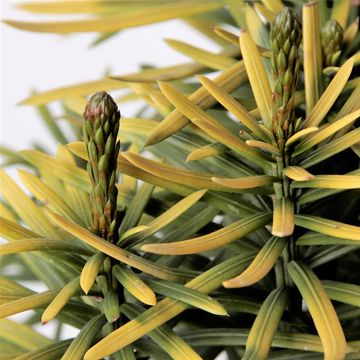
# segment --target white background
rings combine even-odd
[[[95,33],[78,34],[67,36],[52,34],[32,33],[14,29],[4,24],[0,24],[1,30],[1,143],[18,150],[29,147],[35,141],[46,144],[49,149],[54,151],[56,146],[43,128],[35,109],[29,106],[17,106],[19,102],[29,96],[32,89],[42,91],[75,83],[94,80],[102,77],[106,70],[113,75],[125,74],[136,71],[140,63],[155,64],[161,66],[190,61],[186,57],[174,51],[163,42],[162,38],[170,38],[182,40],[209,49],[217,49],[216,45],[178,20],[174,20],[153,25],[134,28],[124,31],[108,41],[95,47],[89,46],[96,37]],[[33,20],[59,19],[58,17],[28,13],[15,7],[16,1],[1,0],[2,19]],[[126,104],[121,110],[125,117],[130,116],[134,108]],[[69,19],[70,15],[66,15],[59,18]],[[51,104],[52,108],[57,110],[56,105]]]

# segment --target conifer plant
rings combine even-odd
[[[360,167],[360,84],[357,69],[360,58],[357,7],[349,0],[331,2],[222,0],[125,2],[96,0],[80,2],[52,1],[20,3],[21,9],[37,13],[88,14],[88,19],[51,22],[4,21],[20,30],[56,33],[99,32],[93,44],[116,40],[117,33],[124,29],[179,18],[222,47],[218,54],[178,40],[166,39],[167,45],[192,59],[187,63],[161,68],[147,66],[133,74],[110,77],[34,94],[22,103],[36,106],[59,147],[55,155],[36,149],[16,152],[3,148],[4,166],[20,163],[27,167],[18,174],[29,195],[5,171],[1,169],[0,235],[7,241],[0,246],[3,269],[16,265],[17,273],[9,272],[0,279],[0,359],[75,360],[119,359],[186,360],[240,359],[323,359],[327,360],[360,359]],[[77,141],[69,142],[46,103],[58,101]],[[119,116],[122,103],[135,100],[147,106],[134,117]],[[38,329],[51,321],[58,328],[55,336],[43,336]],[[28,280],[39,282],[47,289],[36,293],[26,285]],[[30,310],[32,314],[21,323],[9,317]],[[61,329],[65,323],[76,328],[74,338]]]

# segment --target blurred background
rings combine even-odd
[[[77,83],[94,80],[102,77],[105,73],[113,75],[121,75],[134,72],[138,69],[140,64],[149,64],[163,66],[176,64],[189,61],[189,59],[171,49],[163,42],[164,38],[183,40],[210,50],[217,50],[218,46],[201,35],[179,20],[172,20],[153,25],[139,27],[123,31],[108,41],[95,46],[90,45],[96,38],[96,34],[78,34],[70,36],[26,32],[14,29],[4,24],[0,25],[1,37],[1,143],[14,149],[18,150],[31,147],[35,143],[40,143],[53,153],[56,146],[48,135],[37,115],[36,110],[30,106],[18,106],[19,102],[28,97],[33,90],[42,91]],[[29,21],[61,19],[61,16],[52,16],[33,14],[21,10],[16,7],[18,1],[8,0],[1,0],[1,18]],[[128,103],[121,107],[122,114],[127,117],[134,115],[138,104]],[[51,104],[54,111],[58,111],[55,105]],[[67,13],[66,18],[71,19]]]

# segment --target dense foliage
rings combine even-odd
[[[360,83],[356,70],[360,59],[357,8],[348,0],[310,2],[270,0],[145,1],[139,2],[93,0],[21,3],[24,10],[40,13],[90,14],[87,20],[35,23],[6,20],[7,24],[23,30],[60,33],[99,32],[96,42],[115,41],[119,30],[179,17],[223,47],[217,54],[180,41],[167,40],[167,44],[191,58],[193,62],[166,68],[145,67],[135,74],[107,78],[36,94],[22,102],[37,107],[59,146],[55,156],[39,150],[14,151],[2,149],[5,165],[23,163],[29,170],[19,170],[20,180],[31,193],[30,197],[1,169],[0,235],[8,241],[0,246],[3,267],[18,265],[19,273],[0,278],[1,349],[0,359],[178,359],[214,359],[222,352],[229,359],[360,359],[360,229],[359,225]],[[53,321],[80,329],[76,338],[46,337],[35,331],[34,324]],[[78,141],[69,143],[46,103],[59,101]],[[121,103],[135,100],[144,102],[147,108],[132,119],[120,116]],[[38,294],[23,285],[24,280],[41,281],[48,289]],[[5,318],[31,309],[34,314],[23,324]],[[106,91],[125,90],[115,101]]]

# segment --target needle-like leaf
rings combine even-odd
[[[262,3],[271,11],[276,14],[282,10],[284,6],[281,0],[262,0]]]
[[[339,0],[335,0],[333,5],[331,14],[331,18],[336,20],[342,27],[342,28],[346,28],[348,18],[351,7],[351,0],[345,0],[341,1]]]
[[[74,210],[52,189],[48,185],[43,182],[37,177],[30,173],[23,170],[18,170],[20,178],[23,183],[36,198],[49,207],[49,209],[67,218],[80,224],[82,224],[82,221]]]
[[[240,47],[249,79],[254,95],[258,107],[260,111],[261,117],[267,127],[271,130],[271,90],[269,82],[261,56],[255,44],[248,33],[244,29],[240,33]]]
[[[258,187],[266,185],[271,185],[276,178],[267,175],[258,175],[254,176],[250,176],[238,178],[222,178],[212,177],[211,180],[215,183],[229,188],[228,192],[232,189],[246,189]]]
[[[156,5],[149,7],[140,8],[132,11],[122,12],[116,13],[112,15],[83,20],[74,20],[70,22],[40,22],[34,23],[21,21],[5,20],[5,23],[19,29],[38,32],[62,33],[77,32],[106,32],[119,30],[149,24],[155,22],[159,22],[182,16],[190,16],[196,14],[217,9],[223,5],[220,1],[211,3],[202,2],[190,5],[187,1],[180,3],[172,3]]]
[[[295,224],[294,221],[294,205],[291,199],[282,197],[284,198],[274,200],[273,224],[272,225],[272,235],[282,237],[290,236],[293,232]]]
[[[132,236],[130,240],[131,246],[140,242],[144,240],[157,232],[175,220],[201,199],[201,197],[205,194],[207,190],[201,190],[193,193],[181,200],[169,209],[150,222],[144,230]]]
[[[317,105],[322,92],[322,58],[321,47],[320,18],[319,7],[316,1],[303,6],[303,38],[304,60],[304,74],[305,86],[306,108],[306,113],[309,118],[314,112],[315,103]],[[313,121],[307,120],[304,125],[308,126],[317,126],[321,120],[319,121]],[[316,110],[323,109],[324,103],[320,108],[317,106]]]
[[[258,229],[266,225],[271,220],[271,214],[267,213],[259,213],[240,220],[239,220],[221,229],[209,234],[191,239],[177,242],[158,244],[149,244],[143,245],[141,249],[144,251],[160,254],[169,255],[173,255],[177,254],[180,255],[197,253],[212,250],[223,246],[241,238]]]
[[[177,40],[169,39],[164,40],[170,47],[183,54],[191,58],[198,63],[210,68],[218,70],[224,70],[234,65],[237,61],[230,56],[237,56],[240,54],[240,50],[238,47],[233,49],[229,49],[232,55],[227,56],[219,54],[214,53],[191,45]]]
[[[147,145],[152,145],[160,142],[178,131],[188,124],[189,120],[180,111],[176,109],[169,114],[155,129],[151,134],[147,140]],[[247,77],[245,67],[242,60],[225,71],[213,80],[215,83],[229,93],[246,81]],[[205,110],[217,102],[208,92],[204,87],[202,87],[189,96],[189,100],[201,108]]]
[[[130,205],[129,206],[125,216],[121,223],[119,230],[120,236],[130,229],[137,225],[141,217],[154,189],[153,185],[146,183],[144,183],[134,197]]]
[[[227,151],[228,148],[222,144],[218,143],[211,143],[213,144],[206,145],[200,148],[193,150],[188,156],[186,160],[186,162],[194,161],[198,160],[219,155]]]
[[[246,344],[245,353],[243,359],[248,360],[257,359],[261,360],[266,359],[279,323],[287,304],[287,291],[282,287],[271,292],[261,306],[256,318],[249,333]]]
[[[327,219],[316,216],[308,215],[295,215],[295,224],[313,231],[316,231],[326,235],[353,240],[357,240],[360,241],[360,227],[355,226],[346,224],[340,222]]]
[[[201,360],[201,357],[178,335],[167,325],[164,324],[149,332],[147,335],[157,343],[161,347],[175,360]],[[133,304],[124,304],[121,308],[125,315],[131,319],[135,318],[145,311],[141,306]]]
[[[84,355],[84,360],[97,360],[122,348],[143,336],[145,334],[163,324],[186,309],[187,305],[171,299],[166,298],[154,306],[137,317],[113,332],[94,346]],[[234,276],[246,266],[251,257],[247,254],[241,254],[210,269],[189,282],[186,286],[204,293],[208,293],[220,286],[223,280]]]
[[[296,156],[300,154],[314,146],[318,144],[322,141],[333,135],[338,131],[347,126],[353,123],[360,115],[360,110],[357,110],[330,124],[324,126],[317,131],[316,134],[311,135],[301,142],[296,146],[292,155]]]
[[[26,311],[32,309],[36,308],[41,307],[50,303],[58,294],[60,290],[50,290],[45,292],[26,296],[20,298],[0,305],[0,318],[6,317]]]
[[[159,85],[163,93],[174,106],[194,123],[198,127],[215,140],[222,143],[252,161],[263,167],[268,166],[266,160],[257,152],[244,144],[240,139],[235,136],[221,124],[179,92],[173,87],[167,83],[161,82]]]
[[[344,33],[344,42],[348,44],[351,44],[358,32],[359,26],[359,18],[358,18],[354,20],[346,29]]]
[[[287,166],[283,171],[284,175],[293,180],[300,181],[306,181],[311,180],[315,178],[316,177],[301,167],[297,166]]]
[[[275,146],[266,142],[257,140],[249,140],[251,139],[245,141],[245,143],[249,146],[257,148],[261,150],[269,153],[276,156],[280,156],[280,154],[279,149]]]
[[[92,256],[88,259],[81,272],[80,279],[80,286],[82,290],[83,290],[85,294],[88,294],[94,283],[102,265],[106,257],[102,252],[98,252],[98,253]]]
[[[105,4],[101,2],[96,0],[92,0],[85,3],[76,1],[72,2],[61,0],[55,1],[37,2],[29,2],[17,4],[17,7],[23,10],[36,13],[45,14],[49,13],[54,14],[62,14],[85,13],[98,13],[104,11],[110,7],[110,9],[116,9],[117,3],[107,3]],[[114,4],[116,6],[113,8]]]
[[[113,269],[113,273],[115,277],[124,287],[128,291],[136,298],[145,304],[150,305],[156,305],[156,297],[152,289],[147,286],[136,274],[129,269],[123,266],[117,265]]]
[[[167,280],[178,280],[181,276],[182,272],[172,271],[166,268],[157,266],[154,264],[126,251],[115,245],[99,237],[87,230],[65,219],[54,213],[51,213],[50,216],[54,221],[65,230],[77,237],[89,245],[94,247],[100,251],[124,263],[154,276]]]
[[[98,335],[101,329],[106,322],[106,320],[103,314],[99,314],[88,322],[81,330],[77,336],[73,340],[61,359],[64,360],[82,360],[85,353],[88,350],[92,343],[94,338]]]
[[[261,139],[266,139],[266,136],[257,123],[240,103],[239,103],[231,96],[225,91],[215,83],[209,79],[203,76],[198,76],[198,78],[202,84],[209,92],[213,96],[229,111],[235,115],[242,123],[256,135]]]
[[[208,296],[200,292],[193,289],[190,289],[182,285],[174,283],[162,281],[147,279],[146,281],[153,290],[158,293],[173,299],[178,300],[187,304],[211,313],[217,315],[228,315],[226,310],[219,302]]]
[[[345,357],[346,347],[346,340],[340,323],[335,310],[328,297],[325,290],[316,275],[306,266],[295,261],[291,261],[287,267],[292,280],[294,281],[305,301],[312,317],[324,348],[324,359],[328,360],[333,359],[342,359]]]
[[[315,127],[319,125],[322,121],[344,88],[348,80],[353,68],[354,64],[354,57],[352,57],[343,64],[335,76],[319,99],[313,102],[313,107],[308,109],[307,117],[303,123],[303,127]],[[308,105],[308,98],[306,102]]]
[[[85,170],[78,167],[70,164],[64,161],[57,160],[47,154],[39,151],[33,150],[20,151],[20,154],[29,162],[35,166],[40,170],[46,170],[50,169],[53,173],[65,182],[67,182],[79,188],[84,190],[89,191],[90,187],[90,180]]]
[[[6,173],[2,170],[0,170],[1,189],[1,193],[19,216],[24,221],[35,231],[42,235],[55,239],[61,239],[62,235],[55,228],[46,217],[44,210],[34,203]]]
[[[334,281],[327,280],[325,281],[321,281],[330,299],[355,306],[360,307],[360,286],[352,284]]]
[[[63,355],[66,350],[71,343],[72,339],[67,339],[69,340],[65,340],[41,347],[35,350],[29,352],[21,356],[17,357],[18,360],[43,360],[59,358]]]
[[[84,247],[80,246],[73,241],[69,240],[53,240],[45,238],[26,238],[26,239],[1,245],[0,246],[0,255],[6,255],[18,253],[22,252],[35,251],[53,251],[72,252],[80,254],[91,255],[92,251]]]
[[[303,160],[298,165],[304,168],[307,168],[325,160],[326,159],[356,144],[360,141],[360,129],[358,128],[349,132],[345,135],[335,140],[334,140],[327,144],[320,147],[316,150],[311,153]]]
[[[355,240],[345,239],[319,233],[318,233],[309,232],[299,237],[296,242],[296,245],[304,246],[311,245],[346,245],[355,245],[359,246],[360,245],[359,241]]]
[[[356,189],[360,188],[360,175],[318,175],[311,179],[303,181],[304,180],[292,182],[291,187],[294,188],[315,188],[319,189],[323,188],[330,189]]]
[[[77,277],[67,284],[60,291],[47,307],[43,313],[41,319],[42,324],[45,324],[57,316],[58,314],[72,297],[80,290],[80,286],[79,277]]]
[[[32,329],[29,325],[25,324],[21,324],[13,320],[7,319],[0,320],[1,337],[3,340],[11,342],[21,349],[29,351],[35,350],[39,347],[41,347],[52,344],[54,341]],[[6,329],[6,331],[2,330]]]
[[[127,85],[118,81],[111,79],[102,79],[88,82],[87,82],[70,86],[63,87],[43,92],[37,93],[26,99],[21,102],[22,105],[40,105],[56,100],[71,96],[77,96],[89,94],[97,91],[106,90],[110,90],[119,89],[127,87]]]
[[[236,277],[228,280],[223,283],[223,286],[227,288],[233,288],[244,287],[252,285],[259,281],[268,274],[273,267],[283,250],[287,243],[287,238],[273,237],[267,241],[263,247],[249,266],[245,271]]]
[[[188,170],[175,168],[156,161],[144,158],[144,157],[126,152],[121,155],[140,169],[169,181],[181,184],[193,189],[207,189],[219,191],[238,191],[239,188],[227,186],[228,187],[222,186],[222,184],[213,182],[211,175],[198,173]],[[266,183],[270,183],[268,177],[265,177]]]
[[[287,140],[285,144],[285,147],[289,147],[291,145],[296,142],[303,137],[313,132],[315,132],[319,130],[319,128],[317,127],[308,127],[297,132],[289,138]]]

